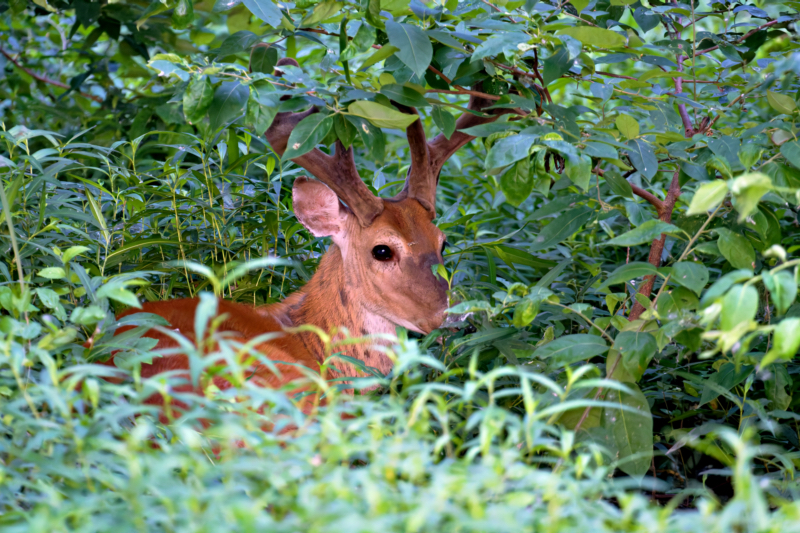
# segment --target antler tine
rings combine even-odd
[[[416,199],[435,216],[435,196],[440,172],[445,162],[459,149],[475,138],[459,130],[495,121],[500,115],[518,112],[511,109],[493,109],[490,116],[479,116],[469,113],[463,114],[456,122],[456,130],[449,139],[444,134],[440,134],[431,141],[427,142],[422,122],[418,120],[412,123],[406,130],[412,163],[407,176],[405,186],[396,199],[411,197]],[[491,105],[493,101],[477,96],[471,96],[468,107],[470,110],[480,112]],[[418,115],[416,109],[393,102],[401,112]],[[481,90],[479,84],[475,90]]]
[[[369,226],[383,210],[383,203],[381,199],[372,194],[362,180],[356,169],[352,149],[345,149],[339,140],[337,141],[334,155],[328,155],[316,148],[305,154],[292,160],[332,189],[354,214],[363,228]],[[287,112],[278,113],[265,134],[268,141],[277,154],[282,156],[286,149],[291,133],[300,121],[319,110],[315,106],[306,111],[298,113]],[[289,65],[299,66],[293,58],[284,58],[278,61],[277,66]]]
[[[410,151],[411,165],[408,171],[404,187],[397,199],[408,197],[416,198],[431,214],[435,216],[435,198],[438,175],[432,173],[431,159],[428,144],[421,119],[418,119],[408,126],[406,133]],[[415,108],[392,102],[398,109],[405,113],[420,116]]]

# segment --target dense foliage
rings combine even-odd
[[[208,530],[333,531],[507,531],[523,525],[538,531],[796,531],[800,512],[796,471],[800,463],[799,269],[800,142],[797,138],[800,61],[798,2],[613,0],[456,0],[422,3],[417,0],[177,1],[0,0],[0,177],[0,525],[4,531]],[[289,160],[317,146],[355,145],[359,171],[373,190],[387,197],[399,190],[410,163],[403,129],[414,119],[392,104],[416,107],[429,134],[452,134],[471,94],[511,113],[467,132],[477,138],[452,158],[441,173],[437,225],[449,236],[444,275],[452,285],[452,327],[415,340],[399,329],[393,373],[360,382],[371,391],[350,398],[323,381],[331,404],[306,418],[282,391],[257,389],[235,363],[240,345],[221,338],[213,355],[187,341],[195,380],[207,384],[205,397],[182,395],[190,409],[166,425],[144,400],[154,393],[173,399],[174,375],[142,380],[139,366],[157,356],[143,331],[162,322],[139,314],[116,322],[114,313],[143,301],[202,295],[197,322],[213,332],[214,294],[255,305],[278,301],[307,281],[328,242],[311,236],[292,215],[290,184],[305,172]],[[288,153],[280,159],[262,137],[277,113],[313,106],[319,110],[295,128]],[[235,395],[214,390],[209,373],[224,373],[238,385]],[[119,349],[118,369],[95,365]],[[295,57],[301,66],[274,66],[282,57]],[[116,328],[139,326],[116,338]],[[122,371],[121,384],[105,379]],[[222,357],[229,367],[208,367]]]

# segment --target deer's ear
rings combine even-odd
[[[335,193],[327,186],[320,181],[308,179],[307,177],[300,177],[295,180],[293,187],[293,204],[295,213],[299,221],[316,237],[335,236],[344,230],[348,212]]]

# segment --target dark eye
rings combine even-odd
[[[393,259],[393,253],[390,247],[386,245],[376,245],[372,250],[373,259],[384,262]]]
[[[445,250],[449,245],[450,244],[446,241],[444,241],[442,245],[441,252],[442,256],[444,254]]]

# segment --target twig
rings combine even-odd
[[[41,75],[30,69],[25,67],[15,58],[3,49],[0,46],[0,53],[14,65],[21,70],[36,80],[46,84],[52,85],[63,89],[72,90],[72,87],[60,81],[51,79],[43,75]],[[75,92],[87,98],[94,100],[94,101],[102,104],[103,100],[101,97],[78,91]]]
[[[664,208],[664,202],[648,191],[634,184],[629,182],[633,193],[642,198],[655,207],[659,216],[660,216]],[[598,166],[592,171],[600,176],[604,176],[605,172]],[[627,178],[633,172],[630,172],[623,176]]]
[[[767,27],[769,27],[778,23],[778,20],[774,20],[758,27],[752,30],[737,40],[730,44],[735,44],[743,41],[755,33]],[[715,50],[719,49],[719,45],[715,45],[715,46],[696,52],[695,56],[700,56]]]

